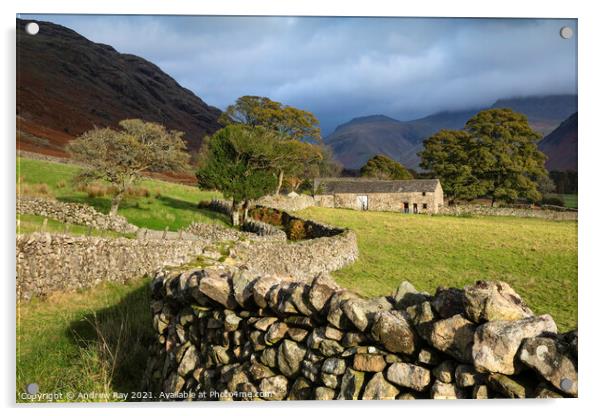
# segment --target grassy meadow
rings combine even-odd
[[[198,210],[197,205],[200,200],[210,200],[221,195],[216,192],[202,191],[195,187],[154,179],[145,179],[140,181],[133,190],[131,195],[126,196],[119,209],[118,213],[128,219],[130,223],[151,229],[163,230],[166,226],[171,230],[178,230],[187,226],[192,222],[212,222],[225,224],[224,216],[207,210]],[[106,184],[99,183],[84,189],[74,185],[72,180],[79,170],[77,166],[67,164],[23,158],[17,158],[17,177],[19,181],[17,192],[53,196],[59,200],[66,202],[75,202],[91,205],[100,212],[108,213],[110,208],[110,196],[103,192],[107,188]]]
[[[332,274],[340,284],[367,296],[391,294],[402,280],[408,280],[418,289],[433,293],[438,286],[462,287],[477,280],[494,279],[506,281],[521,295],[535,312],[552,314],[561,331],[577,327],[577,222],[552,221],[529,218],[499,217],[468,217],[401,215],[397,213],[369,212],[314,207],[301,211],[301,216],[330,224],[351,228],[357,233],[360,255],[358,262]]]
[[[418,289],[433,292],[439,286],[463,286],[480,279],[501,279],[512,285],[536,313],[552,313],[561,331],[571,329],[577,326],[577,223],[506,217],[455,217],[412,215],[319,208],[310,208],[300,212],[301,216],[334,225],[348,227],[356,231],[361,256],[356,263],[333,274],[339,283],[366,296],[389,294],[404,280],[412,282]],[[96,398],[78,397],[77,401],[118,401],[124,398],[113,396],[114,392],[136,391],[146,364],[147,349],[153,335],[149,303],[148,279],[135,277],[129,284],[106,283],[82,292],[58,293],[46,298],[17,304],[17,392],[22,392],[28,383],[38,383],[42,392],[69,392],[92,391],[107,394]],[[219,197],[218,193],[202,191],[194,187],[145,178],[124,201],[118,212],[138,226],[162,230],[167,226],[175,231],[194,221],[225,223],[225,216],[196,208],[198,201]],[[72,165],[18,158],[18,191],[25,194],[48,195],[63,201],[89,204],[103,212],[109,212],[110,195],[75,186],[71,181],[79,168]],[[20,234],[40,230],[43,217],[20,214]],[[49,219],[47,225],[48,231],[65,232],[65,225]],[[68,233],[85,235],[87,227],[70,225]],[[93,230],[93,235],[118,236],[122,234]]]

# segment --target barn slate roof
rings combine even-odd
[[[393,193],[416,192],[434,192],[439,183],[439,179],[389,180],[379,180],[367,178],[316,178],[314,181],[314,192],[322,194],[364,193]]]

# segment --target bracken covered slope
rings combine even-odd
[[[220,126],[217,121],[220,110],[205,103],[193,93],[179,85],[176,81],[151,62],[137,56],[119,53],[111,46],[95,43],[65,27],[47,22],[38,22],[41,31],[35,36],[28,35],[24,29],[28,21],[17,19],[17,142],[20,149],[61,156],[65,154],[63,148],[68,141],[94,126],[115,126],[121,119],[136,118],[162,123],[171,129],[182,130],[191,150],[199,147],[204,136],[215,132]]]

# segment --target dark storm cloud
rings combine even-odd
[[[34,17],[66,25],[93,41],[109,44],[121,52],[136,54],[153,62],[208,103],[223,109],[241,95],[261,95],[314,112],[320,120],[325,134],[329,133],[336,125],[360,115],[383,114],[400,119],[410,119],[438,111],[468,108],[492,104],[497,98],[558,93],[576,93],[576,37],[564,41],[559,35],[559,28],[566,25],[577,30],[575,20],[372,18],[211,17],[144,16],[102,16],[50,15]]]

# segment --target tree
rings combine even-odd
[[[450,199],[473,199],[478,196],[490,197],[493,205],[498,199],[510,202],[520,198],[536,201],[542,198],[537,188],[538,181],[547,174],[544,166],[545,155],[537,149],[537,142],[541,136],[530,128],[526,116],[508,109],[497,109],[483,110],[469,120],[462,131],[442,130],[424,142],[424,149],[421,153],[421,167],[434,172],[442,181],[443,189]]]
[[[525,198],[531,201],[541,200],[541,195],[537,188],[537,181],[543,176],[548,176],[544,165],[546,157],[537,147],[537,142],[541,139],[541,135],[533,131],[530,127],[526,116],[506,108],[497,108],[479,112],[466,123],[465,129],[475,141],[474,145],[473,170],[476,177],[485,184],[487,191],[486,195],[490,197],[492,206],[498,200],[510,202],[520,198]]]
[[[178,131],[170,131],[160,124],[147,122],[137,119],[129,119],[119,122],[119,130],[108,128],[93,128],[68,144],[67,149],[73,159],[81,163],[85,166],[76,177],[76,181],[84,183],[94,180],[106,180],[117,188],[111,202],[110,215],[115,215],[127,189],[140,179],[144,171],[184,171],[188,162],[189,156],[186,152],[186,145],[182,139],[183,133]]]
[[[321,142],[321,134],[318,120],[312,113],[274,101],[266,97],[250,96],[244,96],[237,99],[235,105],[230,105],[220,117],[219,121],[224,125],[241,124],[253,127],[262,127],[277,133],[282,140],[290,140],[308,144],[312,143],[318,146]],[[275,190],[275,194],[279,194],[286,175],[294,182],[299,180],[299,164],[309,167],[308,172],[315,171],[315,164],[320,164],[326,154],[322,151],[322,159],[315,156],[320,152],[317,148],[312,150],[309,145],[297,146],[293,144],[290,151],[300,151],[296,153],[289,153],[289,158],[280,158],[281,163],[277,170],[278,181]],[[306,159],[301,158],[306,155]]]
[[[375,178],[383,180],[400,180],[413,179],[412,175],[403,165],[384,155],[376,155],[366,162],[366,163],[360,170],[360,176]]]
[[[207,142],[207,149],[197,174],[200,187],[216,189],[222,192],[226,198],[232,199],[232,224],[236,226],[240,224],[241,211],[245,212],[249,201],[270,193],[275,188],[277,183],[274,165],[274,157],[281,151],[277,147],[279,140],[276,134],[264,128],[241,125],[229,125],[215,133]],[[246,219],[243,214],[242,223]]]
[[[434,173],[436,177],[440,179],[445,194],[451,203],[457,200],[472,200],[485,192],[486,188],[474,174],[472,160],[475,144],[471,136],[466,131],[441,130],[423,142],[423,151],[419,154],[421,158],[420,167]]]

